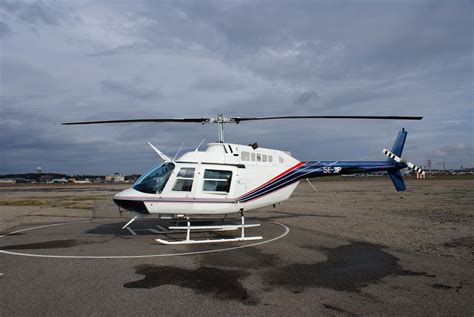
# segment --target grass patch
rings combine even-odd
[[[49,195],[48,200],[63,201],[89,201],[102,200],[109,199],[112,197],[110,196],[50,196]]]
[[[62,206],[65,208],[70,209],[78,209],[91,210],[95,209],[95,206],[87,205],[88,204],[74,203],[68,203]]]
[[[1,200],[0,203],[1,206],[39,206],[48,205],[48,201],[44,199],[29,199],[25,200]]]
[[[0,206],[43,206],[58,207],[70,209],[80,209],[91,210],[95,209],[95,201],[100,200],[106,199],[109,197],[87,196],[72,197],[49,197],[46,199],[34,199],[34,198],[19,200],[0,200]]]
[[[108,199],[111,197],[107,196],[108,197],[102,196],[80,196],[78,197],[67,197],[68,200],[77,201],[88,201],[101,200]]]

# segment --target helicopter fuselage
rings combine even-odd
[[[242,212],[273,205],[286,200],[290,197],[301,179],[318,177],[379,171],[396,171],[404,167],[388,161],[311,161],[303,162],[294,158],[287,152],[277,150],[227,143],[210,143],[205,151],[194,151],[186,153],[176,160],[168,160],[156,166],[139,178],[132,187],[121,192],[114,196],[114,202],[123,209],[142,214],[158,214],[162,217],[170,217],[197,215],[216,215]]]

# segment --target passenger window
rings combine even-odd
[[[279,163],[283,164],[284,163],[284,159],[280,156],[279,157]]]
[[[192,191],[193,180],[194,176],[195,168],[181,168],[179,172],[178,173],[176,181],[174,186],[172,190],[175,191],[183,191],[188,192]]]
[[[262,160],[261,154],[257,154],[257,162],[261,162]]]
[[[255,153],[251,153],[251,161],[255,161]]]
[[[177,176],[177,177],[188,178],[194,178],[194,176],[195,168],[181,168]]]
[[[268,160],[270,163],[273,162],[273,156],[271,155],[269,155]]]
[[[267,162],[267,155],[265,154],[262,155],[262,160],[263,162]]]
[[[204,178],[203,191],[208,192],[229,192],[231,183],[232,175],[232,171],[214,170],[208,170],[206,169],[204,173]]]
[[[242,151],[241,154],[241,159],[244,161],[249,161],[250,155],[250,153],[248,152]]]

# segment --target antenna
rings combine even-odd
[[[198,150],[205,140],[205,138],[203,138],[201,142],[199,144],[195,149],[195,152],[199,151]]]
[[[183,142],[173,158],[173,160],[174,162],[176,158],[179,153],[184,145],[184,142]]]
[[[167,156],[167,155],[162,152],[152,144],[149,142],[147,142],[150,147],[165,161],[171,161],[171,158]]]

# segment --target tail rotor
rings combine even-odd
[[[384,149],[383,152],[384,154],[396,162],[399,163],[403,164],[411,170],[413,170],[420,174],[424,176],[425,175],[425,171],[424,171],[419,167],[416,165],[401,158],[390,151],[386,149]]]

